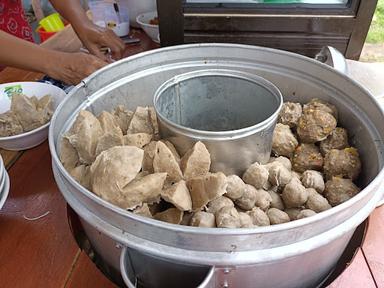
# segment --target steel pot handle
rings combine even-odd
[[[136,288],[137,286],[137,279],[135,276],[135,283],[132,283],[132,282],[129,275],[128,276],[128,271],[131,270],[128,266],[131,259],[129,259],[127,247],[123,246],[120,257],[120,269],[121,275],[125,284],[128,288]],[[196,287],[199,288],[215,288],[215,266],[212,266],[209,271],[202,283],[198,286]]]
[[[132,283],[132,282],[128,274],[128,270],[127,263],[129,259],[126,258],[128,258],[127,247],[123,246],[120,257],[120,269],[121,275],[125,284],[128,288],[136,288],[137,286],[137,279],[135,276],[135,283]]]
[[[341,53],[335,48],[331,46],[324,46],[321,50],[315,57],[315,59],[334,68],[336,70],[346,75],[348,74],[348,68],[346,60],[342,53]]]

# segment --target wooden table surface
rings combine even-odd
[[[67,287],[82,287],[103,288],[116,287],[96,267],[88,257],[78,246],[72,235],[68,224],[66,210],[66,203],[56,185],[51,169],[51,159],[47,141],[39,146],[23,152],[0,151],[6,165],[11,181],[11,187],[10,194],[4,207],[0,212],[0,287],[25,288],[42,287],[46,288]],[[368,231],[363,246],[359,248],[353,261],[348,267],[329,287],[335,288],[372,287],[384,287],[384,250],[381,245],[384,232],[384,206],[375,210],[370,217]],[[43,76],[37,73],[8,68],[0,73],[0,83],[37,80]],[[127,47],[126,56],[158,47],[140,32],[135,31],[136,36],[142,38],[141,45]]]

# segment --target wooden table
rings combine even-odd
[[[22,152],[0,151],[3,157],[11,179],[11,188],[9,198],[0,213],[0,287],[25,288],[42,287],[46,288],[67,287],[78,287],[107,288],[116,286],[105,277],[96,267],[88,257],[77,245],[71,233],[67,220],[66,203],[58,189],[54,180],[51,169],[51,160],[47,141],[38,147]],[[370,218],[368,231],[363,246],[359,248],[353,262],[349,266],[329,287],[335,288],[370,287],[384,287],[384,249],[381,245],[384,232],[384,207],[376,209]],[[15,69],[7,68],[0,75],[0,83],[16,81],[27,81],[39,79],[42,75],[34,73]],[[128,47],[126,51],[126,56],[158,47],[139,32],[134,33],[143,40],[140,45]]]

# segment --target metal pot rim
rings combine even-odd
[[[277,118],[283,104],[283,96],[279,89],[271,82],[259,76],[244,72],[228,69],[205,69],[201,70],[197,70],[179,75],[172,78],[163,83],[156,91],[153,99],[153,103],[156,113],[159,118],[170,126],[184,131],[187,135],[189,134],[195,137],[204,137],[210,139],[215,139],[227,137],[234,139],[246,135],[251,134],[269,124],[271,120]],[[157,108],[157,101],[163,92],[167,89],[183,81],[195,78],[201,76],[227,76],[245,80],[256,84],[261,85],[277,98],[279,105],[275,111],[264,120],[254,125],[239,129],[226,131],[214,131],[202,130],[186,127],[173,122],[162,115]]]

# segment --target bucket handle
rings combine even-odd
[[[120,272],[122,277],[125,284],[128,288],[137,288],[137,277],[135,277],[135,283],[132,282],[129,276],[127,271],[130,270],[128,266],[131,261],[129,257],[128,251],[126,246],[123,246],[120,257]],[[215,286],[215,266],[211,266],[211,267],[205,278],[202,282],[197,288],[214,288]]]
[[[348,75],[348,68],[346,60],[342,53],[340,52],[335,48],[331,46],[324,46],[319,53],[315,56],[315,60],[317,60],[332,67],[336,70],[346,75]]]

